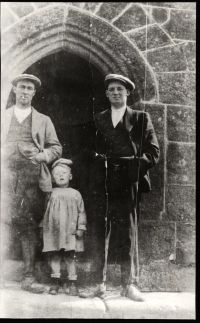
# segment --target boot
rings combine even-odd
[[[69,294],[69,290],[68,281],[67,279],[62,279],[62,285],[63,291],[65,294]]]
[[[81,293],[79,293],[79,296],[83,298],[90,298],[97,297],[104,298],[106,295],[106,284],[104,283],[100,283],[102,284],[98,284],[96,288],[94,289],[96,290],[90,291],[85,291]]]
[[[43,284],[37,283],[34,277],[35,276],[26,276],[23,280],[21,284],[21,288],[24,290],[34,293],[39,294],[43,293],[45,290],[45,288]]]
[[[76,281],[69,281],[69,295],[74,296],[79,296],[79,292],[76,284]]]
[[[121,296],[124,296],[134,301],[138,301],[140,302],[144,301],[144,299],[141,293],[138,288],[134,284],[130,284],[123,288],[122,293],[121,291]]]
[[[60,279],[58,278],[51,278],[51,285],[49,290],[49,294],[53,295],[57,295],[59,291],[60,285]]]

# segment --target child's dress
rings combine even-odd
[[[43,226],[43,252],[54,251],[58,251],[63,248],[65,251],[74,250],[78,252],[84,251],[84,247],[83,238],[76,238],[76,230],[80,229],[82,230],[86,230],[86,215],[85,211],[84,204],[81,194],[76,190],[70,187],[64,188],[57,187],[53,189],[47,205],[46,211],[44,215],[42,226]]]

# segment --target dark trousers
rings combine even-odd
[[[101,218],[96,219],[95,227],[96,227],[95,233],[97,240],[99,255],[97,278],[98,282],[106,281],[107,263],[112,262],[117,263],[121,265],[121,282],[123,286],[130,283],[134,283],[138,281],[138,243],[137,228],[138,230],[137,218],[139,207],[139,202],[137,199],[137,183],[130,183],[128,164],[124,162],[121,163],[116,163],[108,164],[108,168],[106,185],[108,197],[107,202],[107,209],[106,216]]]
[[[2,214],[3,212],[2,219],[5,227],[14,231],[21,244],[23,260],[24,262],[24,276],[31,276],[34,274],[34,270],[36,250],[39,240],[38,226],[43,214],[43,201],[44,197],[38,186],[38,181],[40,166],[32,164],[30,161],[23,159],[7,163],[6,167],[2,173]]]

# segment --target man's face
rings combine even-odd
[[[13,87],[13,90],[16,95],[16,103],[20,104],[22,106],[27,107],[31,105],[32,99],[36,92],[34,83],[30,81],[26,80],[21,80],[23,81],[18,81],[16,86]]]
[[[115,106],[121,106],[125,104],[126,104],[127,100],[127,96],[131,93],[130,92],[122,83],[117,81],[113,81],[108,84],[108,87],[106,91],[106,95],[111,103],[112,104]]]

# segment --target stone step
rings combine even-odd
[[[170,263],[163,260],[161,261],[155,261],[145,265],[140,265],[140,275],[139,288],[143,291],[163,291],[176,292],[180,291],[191,292],[195,291],[195,268],[192,266],[185,267]],[[3,265],[2,272],[4,281],[21,281],[23,276],[23,262],[18,260],[6,260]],[[84,262],[82,261],[77,263],[79,282],[85,284],[96,284],[95,275],[95,264],[91,261]],[[36,276],[39,282],[49,283],[50,272],[46,262],[41,261],[36,263]],[[121,273],[119,265],[109,264],[107,274],[107,280],[116,286],[120,284]]]
[[[119,291],[109,290],[107,296],[103,300],[97,297],[85,299],[61,293],[57,295],[50,295],[46,293],[42,294],[32,294],[21,289],[19,283],[14,284],[16,285],[10,284],[0,290],[1,307],[0,314],[0,318],[85,318],[104,318],[113,319],[113,318],[124,319],[195,319],[195,293],[152,293],[144,292],[143,295],[146,301],[142,302],[135,302],[125,297],[120,296]]]

